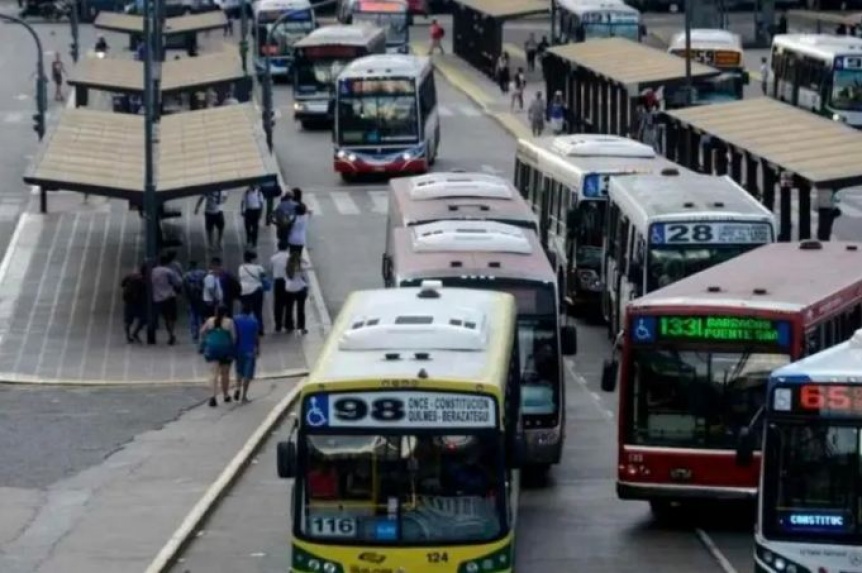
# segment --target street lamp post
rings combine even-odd
[[[691,106],[693,102],[692,62],[691,43],[692,15],[692,0],[685,0],[684,14],[685,30],[685,52],[686,56],[685,61],[685,96],[686,106]]]
[[[154,133],[155,111],[153,71],[154,63],[154,27],[160,26],[154,4],[154,0],[144,0],[144,28],[142,41],[145,42],[144,75],[144,100],[145,114],[144,118],[145,142],[144,203],[144,212],[147,268],[151,271],[155,267],[158,247],[157,242],[157,213],[154,164]],[[148,272],[147,279],[147,345],[156,344],[156,309],[152,294],[152,283]]]
[[[45,73],[43,51],[42,44],[38,35],[33,27],[21,19],[16,17],[3,14],[0,14],[0,20],[18,24],[24,27],[29,33],[35,42],[37,50],[36,77],[36,95],[37,113],[33,116],[34,124],[34,128],[40,140],[44,137],[46,129],[47,95],[47,78]],[[45,201],[43,192],[43,203],[42,210],[45,211]]]
[[[78,62],[80,50],[79,35],[79,0],[74,0],[71,2],[70,17],[71,35],[70,56],[74,63]]]
[[[246,0],[241,0],[240,6],[241,40],[240,38],[239,48],[243,72],[247,77],[248,75],[247,63],[249,46],[248,45],[248,5]]]

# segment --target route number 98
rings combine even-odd
[[[401,400],[393,398],[380,398],[370,401],[354,397],[344,397],[334,401],[333,407],[335,419],[345,422],[360,422],[369,417],[375,421],[384,423],[401,421],[405,416],[404,405]]]

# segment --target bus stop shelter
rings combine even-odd
[[[666,102],[680,87],[686,85],[685,60],[652,47],[622,38],[606,38],[558,46],[550,48],[543,64],[546,90],[550,100],[557,91],[562,93],[570,114],[568,131],[621,135],[630,135],[638,98],[644,91],[664,88]],[[719,76],[721,71],[692,61],[691,74],[693,81]]]
[[[222,10],[166,18],[163,30],[166,46],[178,46],[177,42],[191,52],[195,51],[197,47],[197,33],[220,29],[224,29],[227,23],[226,16]],[[109,12],[100,12],[94,23],[95,28],[129,35],[130,39],[129,49],[135,50],[143,35],[144,25],[144,20],[143,16]]]
[[[811,238],[812,189],[816,192],[818,219],[817,237],[821,240],[829,240],[835,213],[835,193],[845,188],[862,185],[862,133],[843,124],[768,98],[758,98],[749,100],[696,107],[666,112],[666,153],[670,159],[694,169],[701,167],[704,172],[728,175],[762,201],[773,212],[775,205],[775,187],[779,185],[780,240],[789,241],[792,236],[792,189],[798,192],[799,240]]]
[[[453,22],[453,53],[490,77],[494,77],[496,63],[503,50],[503,27],[506,21],[517,19],[538,14],[550,13],[550,6],[548,0],[454,0],[452,14]]]
[[[787,13],[789,31],[796,32],[809,32],[833,34],[842,26],[848,28],[862,24],[862,12],[836,12],[801,10],[790,10]]]
[[[162,118],[154,160],[154,177],[157,205],[162,206],[166,201],[203,194],[212,191],[277,183],[277,168],[264,143],[253,105],[243,104],[213,108],[168,116]],[[124,200],[135,206],[143,205],[145,176],[144,161],[144,117],[85,109],[75,109],[64,112],[55,128],[48,134],[24,177],[26,183],[40,187],[44,198],[46,191],[64,190]]]
[[[232,86],[236,98],[241,102],[247,102],[251,99],[252,79],[243,72],[240,58],[232,49],[217,53],[166,61],[162,65],[162,73],[160,85],[161,97],[170,96],[192,95],[196,92],[211,88],[224,93]],[[86,58],[79,61],[68,76],[67,83],[76,89],[76,106],[83,107],[88,106],[90,89],[141,98],[144,90],[143,62],[132,60],[108,58]],[[189,97],[193,109],[195,98]]]

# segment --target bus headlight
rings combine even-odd
[[[581,289],[592,291],[596,290],[600,290],[601,284],[598,273],[596,271],[589,269],[577,270],[578,283]]]
[[[781,558],[780,557],[776,559],[774,563],[775,567],[778,571],[784,571],[786,565],[785,561]]]
[[[308,565],[309,569],[314,572],[319,571],[321,567],[321,562],[316,559],[311,559],[313,560],[309,560]]]
[[[354,162],[357,158],[355,154],[346,152],[343,150],[339,150],[335,156],[339,159],[346,160],[350,162]]]
[[[337,569],[336,565],[332,563],[328,562],[326,562],[323,567],[323,569],[324,573],[335,573]]]
[[[402,154],[402,159],[405,161],[410,161],[413,157],[411,153],[407,152],[406,152]]]
[[[479,570],[479,566],[474,562],[470,562],[468,563],[467,563],[465,568],[467,572],[468,573],[477,573]]]
[[[306,107],[305,104],[297,102],[295,103],[294,104],[294,110],[297,111],[304,111]]]
[[[833,121],[844,123],[846,122],[846,118],[840,114],[836,113],[832,116]]]

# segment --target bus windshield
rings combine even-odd
[[[735,257],[759,246],[758,244],[746,244],[744,245],[722,245],[687,247],[650,247],[649,254],[647,284],[647,292],[651,292]]]
[[[349,62],[349,60],[341,59],[317,59],[311,60],[305,59],[297,63],[297,82],[296,87],[298,92],[305,92],[309,91],[320,92],[329,92],[340,73]]]
[[[584,40],[607,38],[612,37],[619,37],[637,41],[640,39],[640,28],[638,22],[626,23],[617,23],[592,22],[584,24]]]
[[[450,436],[434,434],[412,435],[310,435],[306,437],[304,470],[297,481],[301,494],[302,514],[299,527],[301,534],[307,538],[352,543],[359,545],[375,544],[394,545],[433,543],[485,542],[496,539],[505,533],[508,526],[504,519],[506,494],[500,440],[495,432],[465,436]]]
[[[386,31],[386,41],[387,45],[400,45],[408,43],[408,17],[407,13],[386,13],[358,12],[353,15],[353,23],[367,23]]]
[[[843,69],[834,71],[831,101],[832,107],[837,110],[848,111],[862,111],[862,69]]]
[[[749,425],[765,402],[767,381],[772,371],[791,362],[788,354],[753,352],[742,350],[703,351],[663,348],[638,348],[633,351],[629,371],[631,393],[628,426],[632,443],[647,446],[713,449],[735,449],[739,428]]]
[[[338,108],[338,118],[339,144],[356,144],[407,143],[418,141],[420,135],[415,88],[412,80],[379,80],[376,84],[385,84],[380,91],[369,93],[350,92],[339,95]]]
[[[735,101],[740,98],[739,92],[737,87],[740,81],[738,73],[723,73],[717,77],[708,79],[701,81],[696,84],[696,98],[697,102],[708,103]]]
[[[764,532],[777,539],[797,539],[858,545],[862,540],[862,491],[860,487],[862,472],[862,453],[860,449],[860,432],[858,426],[832,425],[807,419],[795,423],[787,422],[771,425],[768,433],[766,455],[772,479],[764,480],[764,509],[768,516],[763,522]]]
[[[296,21],[288,20],[279,25],[277,28],[270,24],[261,25],[261,32],[258,36],[258,42],[261,49],[261,53],[266,54],[267,37],[269,40],[269,55],[271,56],[287,54],[291,51],[293,44],[303,38],[307,33],[313,29],[313,23],[311,20],[307,21]]]

